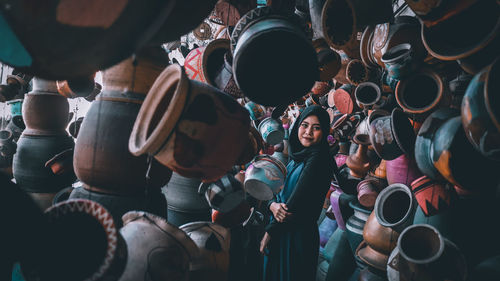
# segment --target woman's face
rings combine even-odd
[[[314,115],[310,115],[302,121],[299,127],[298,132],[298,137],[301,144],[305,147],[309,147],[313,145],[317,144],[321,141],[322,133],[318,117]]]

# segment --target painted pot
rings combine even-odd
[[[161,163],[181,175],[201,178],[205,181],[216,180],[222,176],[234,165],[246,146],[246,140],[249,127],[249,121],[248,112],[232,98],[213,87],[193,80],[189,80],[181,66],[172,64],[163,71],[152,86],[139,112],[129,139],[129,149],[132,154],[137,156],[147,153],[151,154]]]
[[[412,224],[415,211],[417,204],[413,194],[409,188],[405,184],[396,183],[389,186],[382,190],[377,198],[374,208],[375,215],[378,221],[382,226],[391,228],[400,234],[408,225]]]
[[[276,12],[270,7],[262,7],[251,10],[240,19],[235,27],[231,37],[231,49],[233,53],[233,72],[237,85],[248,98],[257,103],[268,106],[276,106],[280,104],[288,104],[307,93],[318,77],[318,65],[315,50],[306,36],[304,27],[297,23],[296,18],[292,16],[284,16]]]
[[[17,99],[7,102],[7,103],[10,107],[11,116],[18,116],[22,115],[22,107],[23,99]]]
[[[231,174],[227,174],[215,182],[211,183],[201,183],[199,187],[198,191],[200,195],[204,195],[207,201],[211,208],[219,211],[226,212],[230,211],[235,208],[242,203],[245,199],[245,192],[241,183],[237,180]]]
[[[426,176],[422,176],[411,183],[411,188],[420,207],[426,216],[432,216],[445,210],[449,208],[452,203],[453,198],[453,193],[448,189],[444,183],[437,182],[431,179]]]
[[[267,117],[260,122],[258,128],[257,128],[265,142],[270,145],[275,145],[282,142],[284,138],[284,133],[285,135],[284,129],[280,120],[274,119],[271,117]]]
[[[223,64],[218,71],[213,79],[213,85],[222,91],[230,95],[235,98],[242,98],[245,96],[236,84],[233,73],[232,66],[232,60],[233,60],[231,52],[228,50],[224,55],[224,59]]]
[[[403,43],[395,46],[387,50],[387,52],[383,55],[381,59],[384,64],[389,76],[393,79],[400,80],[405,77],[412,73],[413,69],[413,51],[411,45],[408,43]]]
[[[356,100],[354,94],[355,87],[354,86],[349,84],[345,84],[338,89],[333,93],[333,99],[335,107],[343,114],[350,114],[357,110],[358,108],[356,102]]]
[[[332,126],[332,130],[334,134],[335,139],[342,141],[347,141],[349,136],[351,136],[355,131],[361,120],[362,115],[356,114],[345,114],[340,117],[340,118],[336,120]]]
[[[206,46],[201,47],[194,49],[186,56],[184,64],[184,69],[189,79],[209,84],[215,87],[215,80],[217,73],[224,65],[224,57],[227,51],[229,51],[229,40],[225,39],[217,39],[212,41]]]
[[[384,116],[374,119],[370,124],[370,140],[375,151],[380,158],[387,160],[392,160],[404,154],[408,154],[413,153],[414,145],[416,137],[412,126],[406,115],[402,110],[395,108],[392,112],[390,116]]]
[[[228,280],[229,258],[229,252],[231,236],[229,230],[219,225],[209,222],[194,222],[183,225],[179,228],[187,234],[199,249],[199,255],[191,261],[189,269],[189,279],[194,281],[201,280],[214,281],[219,280],[224,281]]]
[[[358,148],[355,154],[352,154],[347,158],[346,163],[350,170],[351,175],[355,177],[362,178],[366,175],[370,168],[370,164],[369,159],[367,154],[368,150],[368,146],[370,143],[368,135],[355,135],[353,141],[358,144]]]
[[[120,233],[123,237],[126,243],[128,252],[129,253],[124,272],[119,280],[126,281],[148,279],[153,280],[157,279],[164,280],[178,280],[187,281],[189,276],[190,262],[199,256],[199,250],[197,246],[187,234],[173,225],[161,218],[149,213],[132,211],[127,213],[123,217],[124,226],[120,229]]]
[[[375,186],[372,184],[372,180],[367,179],[360,182],[357,187],[358,195],[357,195],[359,203],[363,206],[367,208],[370,208],[374,206],[378,193],[376,190]]]
[[[431,148],[433,144],[433,140],[436,132],[442,124],[451,118],[459,114],[458,110],[444,108],[436,111],[426,118],[419,131],[415,143],[415,160],[420,171],[424,174],[432,179],[438,179],[442,178],[439,172],[434,165],[431,156]]]
[[[319,80],[324,82],[328,82],[337,75],[341,68],[341,58],[339,54],[330,48],[324,38],[319,38],[313,41],[313,45],[316,51],[319,65]],[[323,34],[320,35],[323,36]]]
[[[408,155],[404,154],[393,160],[386,161],[386,175],[387,181],[389,185],[396,183],[401,183],[409,187],[413,181],[418,178],[422,176],[422,174],[418,168],[414,159],[412,155]]]
[[[416,224],[409,227],[402,232],[398,240],[397,247],[390,255],[387,267],[389,281],[404,280],[466,280],[467,276],[467,268],[465,259],[455,244],[445,238],[442,237],[438,230],[431,226],[426,224]]]
[[[356,250],[363,239],[363,230],[366,222],[369,216],[372,211],[362,206],[356,201],[349,202],[349,206],[354,210],[354,214],[347,220],[346,225],[346,230],[347,238],[349,242],[353,255],[355,255]]]
[[[97,203],[89,200],[78,199],[64,202],[55,205],[46,210],[44,215],[48,223],[49,235],[44,242],[47,248],[46,257],[35,261],[21,263],[22,272],[26,280],[66,280],[70,275],[72,280],[118,280],[124,269],[130,251],[127,247],[115,224],[111,215],[104,207]],[[71,245],[71,250],[68,250],[68,245]]]
[[[265,116],[266,112],[265,108],[261,105],[258,104],[251,101],[250,101],[246,103],[245,104],[245,109],[247,109],[250,115],[250,119],[254,121],[260,120],[261,119]]]
[[[355,93],[356,102],[359,107],[363,109],[371,109],[374,105],[378,103],[381,97],[381,90],[379,86],[372,82],[363,82],[358,85],[355,90],[354,95]]]
[[[467,138],[474,147],[485,156],[493,160],[500,161],[500,112],[498,106],[499,102],[495,97],[493,93],[498,90],[498,82],[495,77],[499,77],[500,71],[500,59],[496,59],[495,62],[476,75],[472,80],[467,88],[467,90],[462,102],[461,114],[462,122]]]
[[[250,166],[246,169],[245,176],[244,187],[246,192],[256,199],[264,201],[273,198],[273,195],[279,193],[284,186],[285,177],[287,173],[286,168],[281,162],[268,155],[259,155],[254,160]]]
[[[476,73],[486,66],[491,63],[491,59],[497,56],[500,42],[499,30],[500,28],[500,6],[494,1],[460,1],[469,7],[462,12],[451,17],[437,25],[430,27],[422,25],[421,35],[425,47],[431,55],[441,60],[448,61],[458,60],[461,67],[466,71],[472,74]]]

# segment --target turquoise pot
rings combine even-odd
[[[346,224],[346,231],[347,239],[351,248],[352,254],[355,255],[356,250],[359,245],[363,240],[363,232],[364,226],[368,218],[372,211],[369,209],[362,207],[357,200],[349,202],[349,206],[354,210],[354,214],[349,218]]]
[[[325,248],[325,258],[330,261],[330,262],[326,276],[325,281],[339,281],[348,280],[355,270],[356,266],[354,255],[353,255],[347,239],[347,233],[339,228],[338,227],[327,244]]]
[[[22,107],[23,99],[15,99],[17,100],[12,100],[6,103],[11,106],[10,107],[11,112],[11,116],[22,116]]]

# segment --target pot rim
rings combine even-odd
[[[350,9],[352,13],[352,31],[348,40],[342,45],[338,45],[333,42],[328,34],[327,30],[329,29],[326,18],[328,18],[327,11],[333,3],[338,0],[326,0],[323,7],[321,14],[321,20],[323,32],[324,37],[329,46],[333,47],[335,49],[342,49],[346,47],[351,46],[356,41],[357,25],[357,20],[353,5],[350,1],[345,1]]]
[[[141,107],[133,127],[129,140],[129,150],[133,155],[138,156],[145,153],[152,155],[157,155],[166,145],[173,133],[178,121],[181,117],[188,99],[191,82],[189,80],[183,68],[176,63],[165,68],[152,85]],[[149,134],[151,122],[161,103],[165,97],[174,86],[175,88],[165,112],[162,112],[162,116],[156,125]],[[173,76],[173,81],[165,82]]]
[[[374,67],[379,65],[371,59],[371,45],[374,32],[375,28],[376,25],[370,25],[365,28],[365,29],[362,34],[360,42],[360,52],[361,60],[367,65],[372,66]]]
[[[406,260],[412,263],[419,264],[427,264],[435,261],[440,258],[444,251],[445,247],[445,241],[439,231],[434,227],[428,224],[415,224],[409,226],[403,230],[398,239],[397,243],[397,247],[401,256]],[[424,259],[415,259],[408,256],[403,249],[401,245],[402,241],[409,232],[417,228],[423,228],[428,229],[432,231],[436,234],[439,241],[439,248],[437,252],[431,257]]]
[[[374,208],[375,215],[378,221],[382,226],[391,228],[395,227],[399,225],[403,222],[410,216],[412,211],[415,206],[413,195],[409,187],[404,184],[400,183],[395,183],[388,186],[381,191],[377,197]],[[387,222],[382,215],[383,202],[385,203],[386,198],[392,194],[401,191],[407,194],[410,198],[409,204],[409,208],[399,221],[392,223]]]
[[[356,100],[360,105],[367,106],[375,105],[380,99],[382,94],[381,91],[380,87],[376,84],[372,82],[366,81],[368,82],[361,82],[356,88],[354,92],[354,93]],[[374,101],[372,102],[367,103],[359,101],[358,94],[361,90],[359,90],[367,87],[369,87],[375,89],[377,95]]]
[[[389,49],[382,55],[381,60],[384,63],[393,63],[401,59],[412,55],[413,49],[410,43],[403,43],[395,46]],[[388,59],[388,56],[402,50],[405,52],[395,57],[389,57]]]
[[[216,39],[212,41],[204,48],[204,49],[201,56],[202,63],[202,67],[201,71],[203,76],[204,76],[206,81],[208,85],[216,86],[214,82],[210,77],[208,67],[208,61],[210,56],[216,51],[225,49],[226,51],[230,51],[230,40],[228,39]],[[224,58],[225,52],[222,57],[221,67],[225,64]]]
[[[386,269],[387,263],[389,259],[389,256],[379,252],[370,247],[370,246],[364,239],[358,246],[355,252],[355,255],[359,257],[362,261],[371,266],[377,269],[385,271]],[[380,263],[376,260],[376,256],[381,258],[385,257],[385,262]],[[367,253],[370,253],[374,259],[369,258],[369,254]],[[365,257],[364,253],[368,254]]]
[[[442,78],[434,71],[428,68],[423,68],[420,72],[415,73],[404,79],[399,81],[396,86],[395,93],[396,100],[399,106],[406,112],[417,115],[426,113],[437,107],[439,103],[440,103],[444,96],[444,84]],[[418,76],[422,76],[430,77],[437,85],[437,96],[432,103],[426,106],[421,108],[417,108],[411,107],[404,102],[401,96],[406,89],[408,82],[414,80]]]

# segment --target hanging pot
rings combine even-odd
[[[499,77],[500,71],[500,59],[497,58],[494,63],[479,73],[473,78],[468,87],[464,98],[462,104],[461,112],[462,122],[466,135],[471,144],[484,156],[494,160],[500,161],[500,112],[498,107],[499,103],[495,98],[494,92],[498,90],[498,83],[495,77]]]
[[[370,144],[369,137],[368,135],[355,135],[353,141],[358,145],[358,149],[354,155],[351,155],[347,158],[346,163],[350,170],[351,175],[358,178],[364,178],[366,175],[370,168],[370,164],[367,153],[368,149],[368,145]]]
[[[312,42],[314,48],[315,48],[319,65],[319,80],[324,82],[328,82],[337,75],[341,68],[341,59],[340,55],[329,47],[324,38],[318,38]]]
[[[282,142],[284,137],[284,129],[280,120],[277,120],[270,117],[267,117],[261,121],[257,129],[260,133],[263,139],[267,144],[271,145],[275,145]]]
[[[70,99],[81,97],[85,98],[89,102],[93,101],[97,95],[101,92],[102,86],[98,83],[94,81],[95,73],[88,77],[74,79],[72,80],[56,81],[58,93],[67,98],[72,98]]]
[[[245,104],[245,109],[247,109],[250,115],[251,120],[255,121],[259,121],[260,120],[264,117],[266,113],[266,109],[261,105],[258,104],[251,101],[250,101],[246,103]]]
[[[416,207],[416,203],[413,195],[410,189],[405,184],[396,183],[389,186],[382,190],[377,198],[374,208],[375,215],[378,221],[382,226],[391,228],[398,233],[401,233],[406,227],[412,223]]]
[[[387,181],[389,185],[396,183],[401,183],[409,187],[413,181],[422,176],[422,174],[418,168],[413,155],[408,155],[404,154],[393,160],[386,161],[386,175]]]
[[[123,222],[124,226],[120,229],[120,233],[123,237],[126,243],[128,252],[128,257],[125,269],[119,281],[154,280],[178,280],[187,281],[189,276],[190,262],[194,260],[199,254],[199,250],[197,246],[187,234],[173,225],[161,218],[149,213],[132,211],[127,213],[123,217]]]
[[[444,183],[437,182],[431,179],[426,176],[422,176],[411,183],[411,188],[420,207],[426,216],[432,216],[449,208],[452,203],[453,195],[451,191],[447,189]]]
[[[380,87],[376,84],[372,82],[363,82],[358,85],[355,90],[354,95],[355,93],[356,102],[359,107],[363,109],[372,109],[374,105],[378,103],[381,97],[381,91]]]
[[[124,269],[128,254],[132,253],[125,243],[116,226],[111,215],[104,207],[97,203],[89,200],[77,199],[57,204],[46,210],[44,215],[48,221],[47,227],[50,234],[44,242],[46,246],[45,258],[21,263],[22,272],[26,280],[74,280],[118,280]],[[70,244],[72,250],[67,250]]]
[[[333,103],[336,108],[343,114],[350,114],[358,110],[354,93],[355,86],[350,84],[345,84],[333,92]]]
[[[486,66],[491,63],[491,59],[497,57],[500,44],[500,7],[496,1],[460,1],[467,2],[468,8],[462,12],[455,15],[442,22],[431,27],[424,24],[421,31],[422,39],[425,47],[431,55],[441,60],[448,61],[458,60],[461,67],[466,71],[472,74],[479,72]]]
[[[244,185],[245,191],[255,198],[262,201],[272,199],[273,195],[279,193],[284,186],[284,182],[286,174],[286,167],[279,161],[268,155],[259,155],[254,160],[250,166],[247,169],[245,173],[245,178]]]
[[[304,95],[318,78],[318,66],[315,51],[305,34],[303,24],[298,22],[294,16],[285,16],[273,11],[272,7],[260,7],[252,10],[243,16],[235,27],[231,39],[231,49],[233,53],[233,72],[237,85],[248,98],[260,104],[268,106],[276,106],[280,104],[287,104]]]
[[[225,54],[229,49],[230,42],[226,39],[217,39],[212,41],[206,46],[201,47],[194,49],[186,56],[184,64],[184,69],[189,79],[199,81],[214,86],[217,73],[224,65],[224,58]]]
[[[211,183],[201,183],[198,190],[198,193],[203,196],[204,195],[207,201],[211,208],[219,211],[226,212],[230,211],[235,208],[239,205],[245,200],[245,192],[241,183],[235,179],[233,175],[227,174],[215,182]]]
[[[383,1],[375,3],[370,1],[356,0],[327,0],[323,6],[322,17],[322,24],[324,36],[329,45],[335,49],[340,49],[346,51],[347,55],[353,58],[359,58],[359,41],[356,33],[366,26],[380,23],[387,22],[392,18],[392,8],[391,1]]]
[[[229,230],[219,225],[208,222],[193,222],[181,226],[180,229],[186,233],[189,236],[199,249],[199,255],[191,261],[189,269],[189,280],[196,281],[201,280],[214,281],[219,280],[224,281],[228,280],[229,261],[229,252],[231,236]]]

